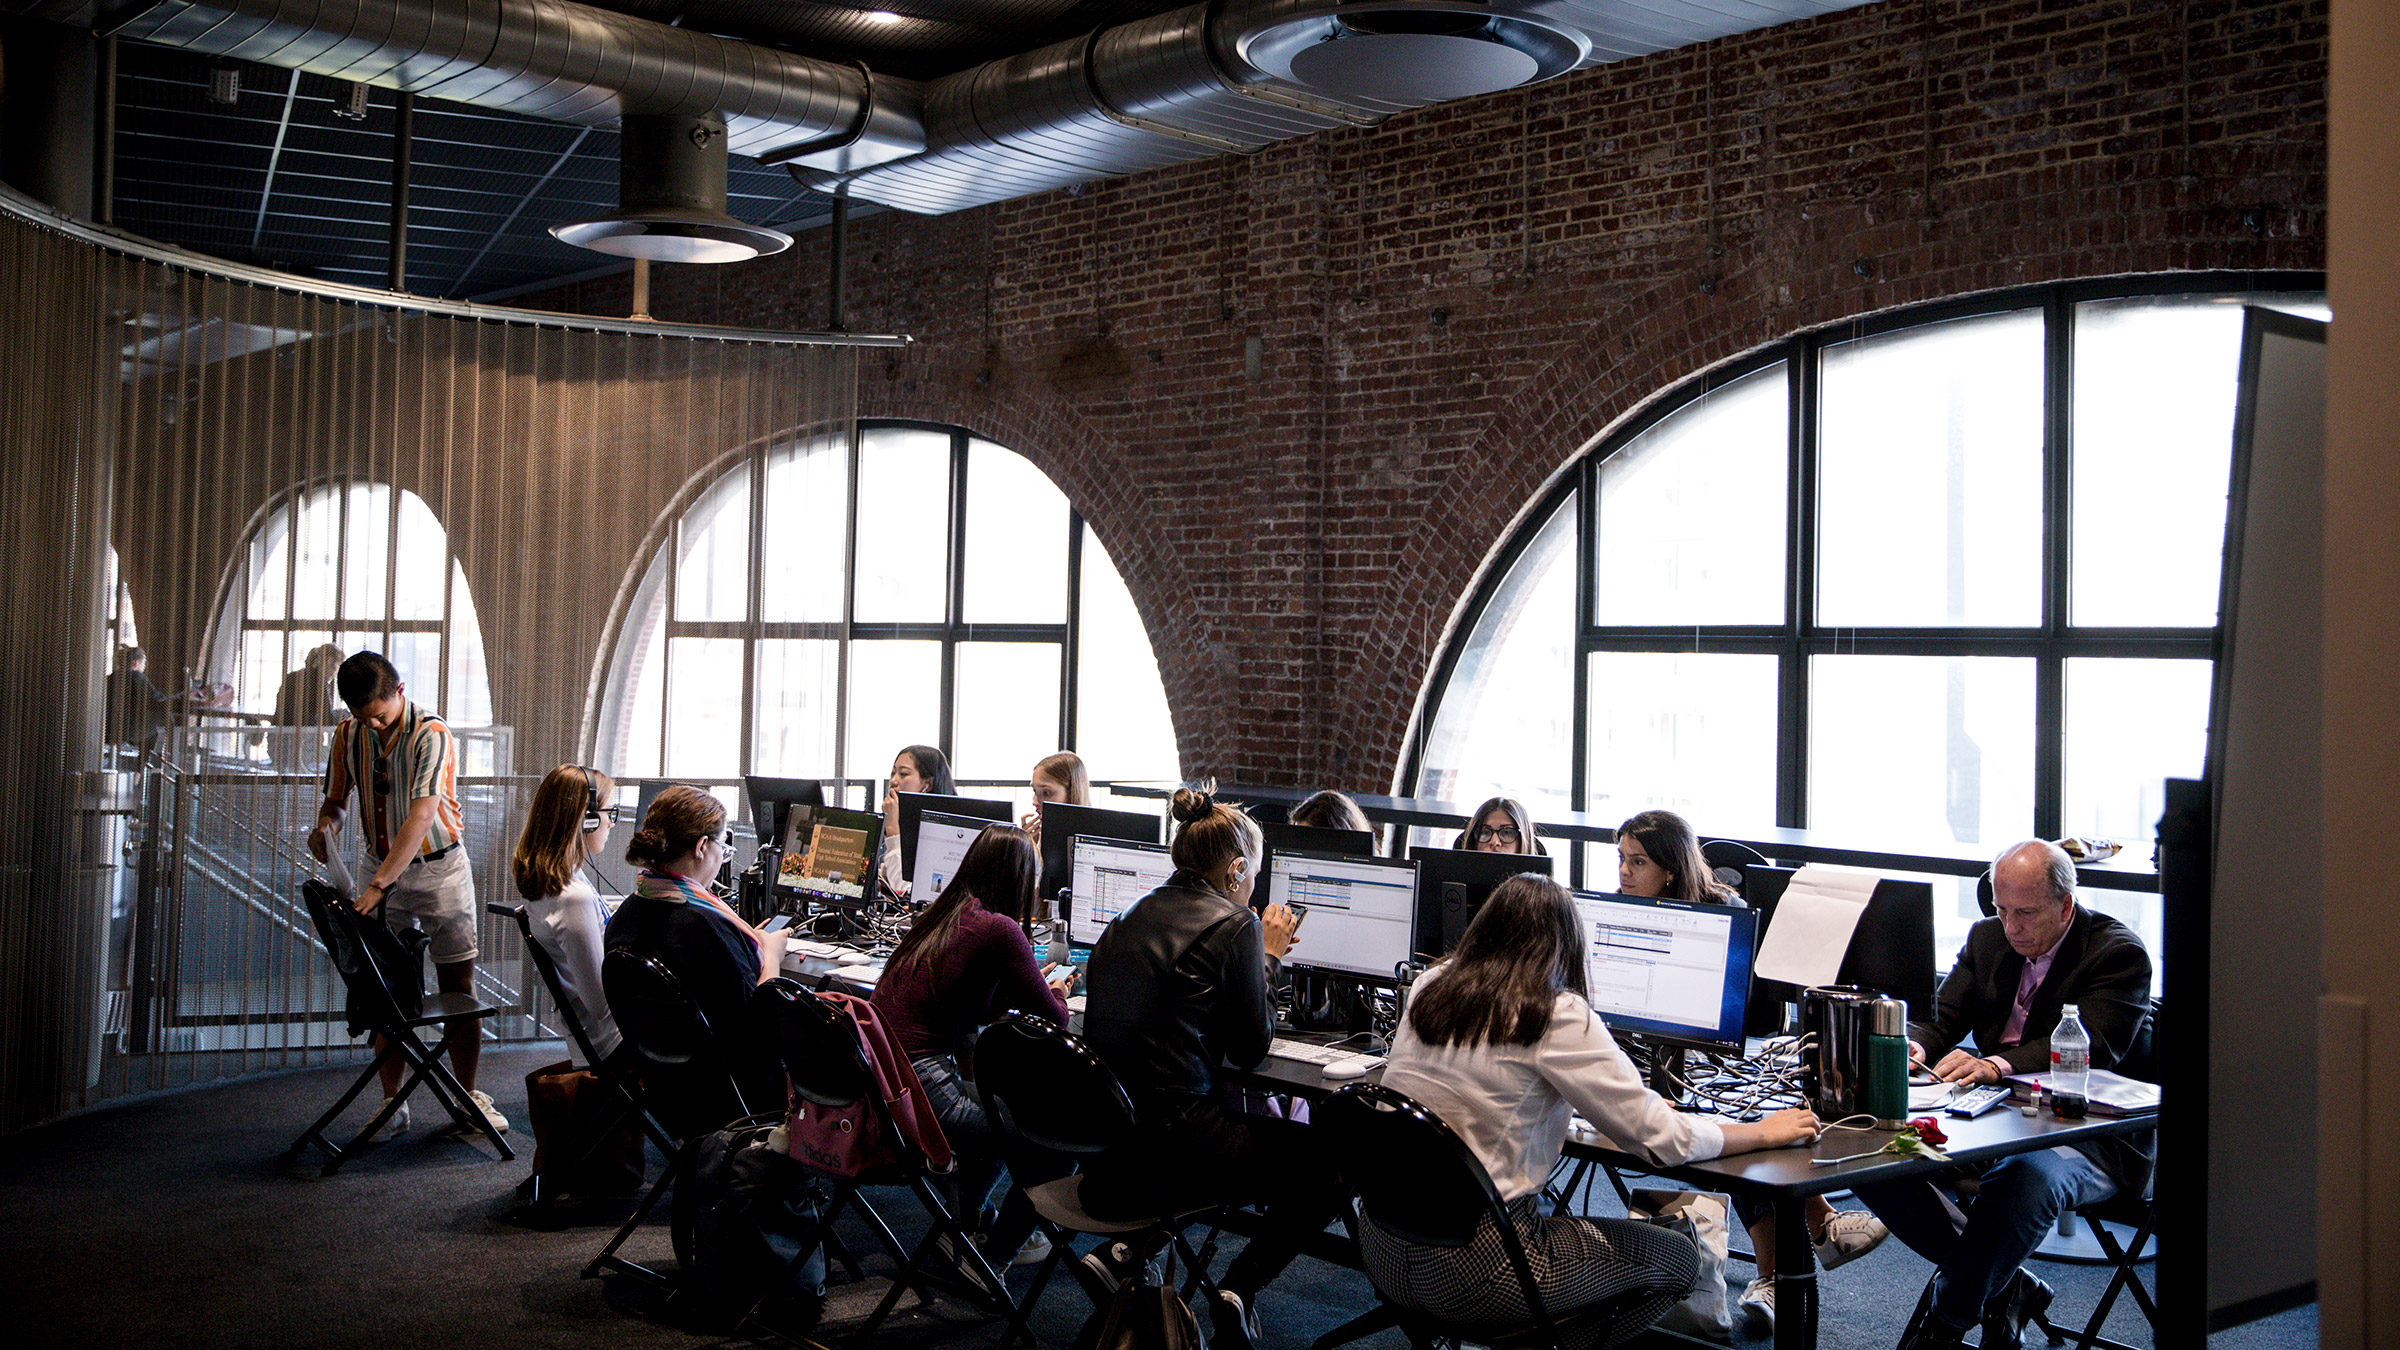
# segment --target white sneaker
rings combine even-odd
[[[1048,1258],[1052,1250],[1052,1241],[1037,1229],[1025,1241],[1010,1260],[1009,1264],[1013,1267],[1037,1265]]]
[[[1739,1308],[1745,1319],[1748,1331],[1753,1335],[1764,1336],[1773,1333],[1775,1317],[1775,1294],[1773,1280],[1761,1277],[1750,1281],[1739,1299]]]
[[[405,1102],[400,1102],[393,1109],[382,1125],[371,1137],[377,1140],[387,1140],[407,1131],[410,1123],[409,1105]],[[392,1106],[392,1099],[388,1097],[383,1100],[387,1106]]]
[[[1820,1269],[1829,1271],[1872,1251],[1889,1236],[1889,1228],[1871,1213],[1861,1210],[1834,1212],[1829,1218],[1822,1237],[1813,1245]]]
[[[496,1107],[491,1097],[483,1091],[470,1089],[469,1093],[470,1099],[496,1132],[505,1134],[510,1131],[510,1125],[507,1119]]]

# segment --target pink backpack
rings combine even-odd
[[[902,1161],[902,1150],[891,1134],[894,1130],[922,1152],[932,1172],[951,1171],[952,1153],[912,1066],[869,1001],[834,991],[816,994],[855,1024],[873,1082],[873,1092],[842,1108],[826,1108],[793,1095],[788,1131],[790,1155],[811,1169],[851,1178]]]

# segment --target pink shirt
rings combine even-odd
[[[2010,1015],[2001,1035],[2001,1048],[2015,1047],[2023,1042],[2027,1017],[2037,992],[2049,972],[2057,951],[2066,935],[2062,932],[2059,940],[2040,956],[2027,962],[2021,977]]]

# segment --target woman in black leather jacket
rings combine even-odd
[[[1216,803],[1206,789],[1178,791],[1171,812],[1181,826],[1173,847],[1176,874],[1109,924],[1095,946],[1087,974],[1086,1037],[1132,1095],[1138,1120],[1135,1137],[1086,1166],[1081,1199],[1095,1217],[1132,1219],[1226,1203],[1266,1202],[1266,1224],[1227,1269],[1211,1312],[1217,1346],[1238,1350],[1258,1343],[1257,1294],[1337,1212],[1340,1196],[1334,1163],[1305,1124],[1233,1110],[1216,1095],[1215,1066],[1252,1067],[1265,1059],[1275,1024],[1272,990],[1280,959],[1293,946],[1294,914],[1279,904],[1254,915],[1247,902],[1264,850],[1259,828],[1237,807]]]

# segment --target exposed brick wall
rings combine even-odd
[[[2324,260],[2326,19],[2322,0],[1899,0],[1276,147],[939,218],[883,214],[853,225],[850,325],[915,334],[916,347],[864,365],[861,411],[968,424],[1040,462],[1083,508],[1125,572],[1164,666],[1187,771],[1379,791],[1391,784],[1434,654],[1486,562],[1544,484],[1630,412],[1693,374],[1793,332],[1920,301],[2036,282],[2188,269],[2321,268]],[[781,257],[730,269],[661,268],[651,306],[662,318],[809,329],[825,317],[823,235]],[[527,299],[541,307],[624,313],[627,282],[617,277]]]

